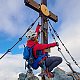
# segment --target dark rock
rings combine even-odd
[[[34,74],[33,73],[29,73],[23,74],[25,73],[20,73],[19,76],[18,80],[39,80],[38,77],[34,76]]]
[[[56,68],[53,73],[54,73],[54,77],[53,80],[73,80],[72,76],[68,76],[66,73],[66,72],[59,68]]]
[[[59,68],[55,68],[57,69],[54,69],[53,75],[54,73],[54,78],[52,79],[51,80],[74,80],[72,76],[74,75],[71,73],[67,73],[63,70]],[[34,72],[27,72],[26,74],[24,73],[19,74],[19,76],[18,80],[39,80],[39,78],[32,73]],[[45,77],[46,80],[50,80],[48,77]],[[76,80],[80,80],[80,78],[78,79]],[[80,75],[79,72],[78,74]],[[76,75],[76,77],[77,77],[77,76]]]
[[[22,73],[20,74],[19,75],[19,76],[18,80],[25,80],[26,76],[26,74]]]

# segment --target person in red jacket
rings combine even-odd
[[[56,42],[51,43],[47,44],[40,44],[38,41],[38,36],[40,32],[40,26],[38,25],[36,29],[36,31],[30,30],[26,35],[26,36],[28,39],[27,44],[26,42],[26,46],[30,47],[34,46],[33,49],[33,56],[36,58],[38,58],[38,54],[37,51],[40,50],[41,50],[43,54],[48,54],[45,52],[45,48],[46,49],[53,47],[58,46],[58,43]],[[44,58],[39,62],[39,66],[42,62],[43,61],[45,61],[46,70],[43,72],[47,72],[46,73],[48,77],[53,77],[53,75],[51,71],[62,62],[62,58],[60,57],[54,56],[48,57],[48,56]]]

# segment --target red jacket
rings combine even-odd
[[[33,50],[33,54],[36,59],[38,57],[36,53],[37,50],[42,50],[43,52],[43,54],[45,54],[44,50],[48,48],[57,46],[56,41],[55,43],[45,44],[40,44],[37,42],[30,40],[28,40],[26,44],[29,48],[30,47],[34,46]],[[40,31],[40,26],[38,25],[35,32],[37,33],[37,39]]]
[[[36,59],[38,57],[36,53],[37,50],[42,50],[43,52],[43,54],[45,54],[44,50],[48,48],[54,47],[57,46],[56,41],[55,43],[45,44],[40,44],[37,42],[31,41],[33,40],[28,40],[26,45],[29,47],[30,47],[34,46],[33,50],[33,54]]]

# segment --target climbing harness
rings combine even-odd
[[[49,29],[52,36],[55,42],[56,42],[56,41],[55,37],[53,33],[55,33],[55,34],[62,44],[70,56],[71,58],[78,67],[80,68],[76,61],[74,59],[71,55],[70,53],[65,46],[61,40],[59,36],[52,26],[52,25],[48,19],[49,25],[50,23]],[[66,63],[69,67],[71,70],[73,74],[74,80],[80,80],[80,78],[76,71],[74,71],[72,67],[70,62],[68,62],[68,61],[63,54],[60,47],[58,46],[57,45],[58,49],[58,50],[61,54],[66,62]],[[54,32],[52,32],[53,29]],[[76,77],[77,75],[78,79]],[[76,75],[76,76],[75,77],[75,75]]]
[[[40,16],[28,27],[28,28],[25,32],[14,45],[3,54],[0,58],[1,60],[8,52],[12,52],[11,51],[22,39],[25,35],[34,25],[39,18]]]

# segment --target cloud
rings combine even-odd
[[[14,1],[10,3],[10,0],[7,1],[5,5],[5,0],[2,1],[0,1],[0,31],[3,31],[8,33],[12,33],[12,35],[14,31],[14,34],[16,30],[13,26],[13,24],[11,20],[9,19],[12,14],[15,14],[13,12],[15,11],[15,7],[10,6],[13,5],[12,3],[16,2]]]
[[[3,80],[17,80],[19,76],[19,73],[26,73],[26,70],[24,68],[24,64],[25,60],[23,60],[22,54],[17,54],[13,55],[11,54],[7,54],[4,58],[0,60],[0,79]],[[37,77],[40,72],[40,67],[38,70],[34,70],[33,73],[36,74]],[[0,56],[2,55],[1,53]]]
[[[58,15],[59,19],[58,23],[60,21],[62,22],[60,26],[59,27],[58,32],[60,36],[61,39],[65,45],[69,50],[71,54],[75,59],[78,63],[80,66],[80,60],[78,59],[80,59],[79,55],[80,57],[79,51],[80,53],[80,30],[79,32],[80,28],[80,9],[79,11],[80,5],[80,0],[67,0],[69,1],[63,0],[60,1],[58,0],[55,1],[55,6],[51,10],[56,13]],[[23,0],[7,0],[7,2],[4,1],[6,0],[0,0],[0,32],[4,32],[9,34],[11,35],[15,35],[20,32],[22,32],[22,28],[20,28],[25,25],[24,24],[23,22],[26,22],[25,15],[26,14],[22,15],[24,12],[22,11],[25,11],[22,6],[23,6],[22,2],[21,1]],[[18,54],[16,55],[6,55],[6,57],[1,60],[0,63],[0,79],[3,80],[17,80],[17,76],[16,76],[19,72],[23,72],[24,70],[24,62],[22,58],[22,55]],[[65,55],[67,59],[71,62],[73,67],[74,67],[75,70],[79,71],[79,70],[71,60],[71,58],[69,56],[60,44],[60,46],[64,55]],[[51,55],[55,55],[63,57],[58,53],[57,48],[55,48],[51,50]],[[62,61],[64,62],[59,66],[62,68],[67,71],[69,71],[71,70],[67,67],[66,62]],[[32,14],[33,16],[33,13],[29,12],[31,16]],[[28,13],[26,16],[28,20]],[[22,48],[22,46],[21,44],[19,48]],[[27,23],[29,22],[31,21],[27,21]],[[25,28],[23,27],[23,31]],[[29,19],[32,20],[32,18]],[[15,7],[14,5],[15,3]],[[53,10],[53,9],[55,10],[53,11]],[[34,16],[36,16],[35,14]],[[66,69],[65,67],[66,65]]]
[[[18,46],[20,50],[21,49],[24,49],[24,44],[22,44]]]
[[[18,73],[23,72],[25,72],[24,67],[24,60],[22,59],[22,55],[20,54],[13,55],[9,54],[5,56],[6,57],[1,60],[0,61],[0,79],[2,80],[6,80],[4,79],[9,80],[17,80],[18,76]],[[1,55],[0,54],[0,56],[1,56]]]
[[[21,0],[7,0],[7,3],[6,0],[1,1],[1,0],[0,1],[0,32],[5,33],[12,36],[15,36],[22,33],[23,32],[25,28],[24,29],[25,25],[24,23],[27,17],[25,19],[25,15],[26,17],[27,15],[24,10],[25,9],[24,6],[24,2]]]
[[[24,70],[24,61],[26,60],[23,60],[22,54],[17,54],[13,55],[11,54],[7,54],[4,58],[0,60],[0,79],[2,80],[6,80],[4,79],[9,80],[17,80],[19,76],[19,73],[23,73],[22,72],[26,73],[26,70]],[[70,70],[64,61],[62,61],[64,62],[57,67],[61,67],[60,68],[66,71],[70,71]],[[39,68],[38,70],[34,70],[33,73],[40,78],[38,75],[39,74],[41,69]],[[72,63],[73,68],[77,71],[78,71],[80,70],[76,69],[76,66],[73,64]],[[1,53],[0,56],[2,55]],[[79,62],[80,64],[80,59]],[[71,61],[71,60],[70,59],[70,61]],[[64,68],[64,66],[65,66],[65,67]]]
[[[30,25],[32,20],[34,21],[34,18],[38,16],[35,16],[38,14],[34,15],[35,13],[35,11],[31,9],[29,9],[29,8],[25,6],[24,1],[25,0],[7,0],[7,3],[6,0],[1,1],[1,0],[0,1],[0,32],[3,33],[8,34],[6,35],[14,36],[22,34],[28,26],[26,25]],[[31,15],[33,16],[30,16]]]
[[[79,62],[80,63],[79,57],[80,59],[80,53],[79,55],[80,49],[79,50],[80,46],[80,10],[79,9],[80,5],[78,4],[80,4],[80,0],[75,1],[77,0],[68,0],[70,1],[63,0],[59,1],[57,0],[55,4],[55,7],[54,8],[56,13],[57,13],[59,19],[58,23],[60,20],[62,22],[61,25],[57,26],[59,27],[58,32],[59,35],[61,39],[70,52],[71,54],[78,63],[79,65],[80,66]],[[65,49],[61,46],[61,43],[60,46],[64,55],[67,59],[68,60],[73,64],[71,61],[71,60],[70,56],[66,53]],[[59,55],[60,57],[60,54],[55,54],[58,53],[57,51],[53,49],[52,51],[54,54],[55,55]],[[75,66],[75,70],[77,70],[77,68],[79,72],[79,70],[75,65],[76,64],[72,65],[73,66]]]
[[[79,6],[80,1],[78,0],[79,1],[74,0],[70,0],[72,1],[68,1],[70,2],[66,5],[62,4],[65,6],[62,11],[64,12],[62,12],[63,16],[63,22],[60,27],[60,32],[59,32],[61,36],[65,42],[66,45],[70,47],[69,48],[73,55],[76,55],[74,54],[79,55],[80,49],[79,51],[80,44],[80,40],[79,42],[80,38],[80,30],[79,32],[80,28],[80,22],[79,24],[80,20],[80,14],[79,16],[80,12],[80,9],[79,11],[80,4]]]
[[[8,54],[1,60],[0,61],[0,79],[2,80],[6,80],[4,79],[9,80],[17,80],[19,76],[19,73],[23,73],[22,72],[26,73],[26,70],[24,70],[24,61],[22,57],[22,54],[18,54],[14,55],[10,54]],[[64,61],[63,63],[58,66],[59,67],[64,70],[66,71],[70,71],[70,70],[66,64],[65,63]],[[34,70],[33,73],[40,78],[38,75],[39,74],[41,69],[39,68],[38,70]],[[73,68],[77,71],[80,71],[77,69],[75,68],[77,67],[73,64],[72,63]],[[1,53],[0,55],[1,57]],[[79,61],[80,63],[80,60]],[[65,66],[65,67],[64,68],[64,66]]]

